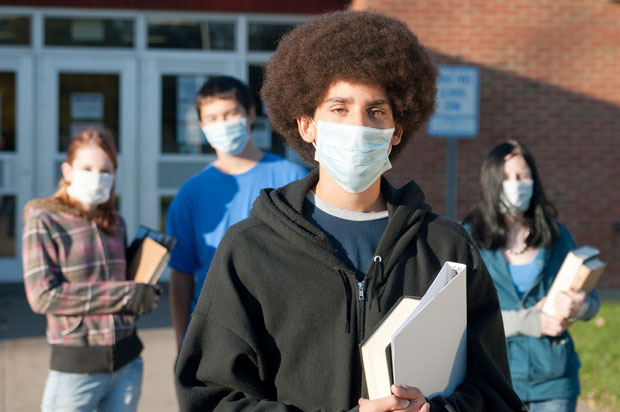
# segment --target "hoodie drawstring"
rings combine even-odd
[[[374,272],[372,280],[370,297],[369,308],[371,308],[373,299],[375,298],[375,291],[378,287],[377,285],[377,281],[380,277],[379,289],[380,287],[377,297],[377,303],[379,311],[381,311],[380,302],[381,297],[385,288],[385,275],[383,261],[382,257],[378,255],[373,257],[374,265]]]
[[[336,269],[341,276],[343,283],[346,299],[347,304],[346,305],[347,309],[346,320],[345,330],[348,335],[350,332],[351,316],[352,296],[352,292],[345,272],[337,268]]]

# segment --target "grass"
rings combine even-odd
[[[596,317],[588,322],[577,322],[570,328],[582,365],[580,372],[581,390],[580,400],[585,401],[590,407],[603,411],[620,411],[620,299],[616,297],[604,297],[600,310]]]

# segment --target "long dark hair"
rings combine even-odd
[[[491,150],[482,165],[480,177],[481,190],[479,200],[464,220],[471,225],[473,239],[483,248],[493,250],[506,246],[507,226],[504,216],[499,208],[500,198],[504,176],[504,166],[506,155],[522,155],[530,170],[533,183],[533,193],[529,207],[524,213],[524,220],[530,231],[526,241],[527,245],[533,247],[549,246],[559,237],[559,231],[555,219],[558,212],[551,202],[547,200],[533,156],[524,144],[514,140],[509,140],[498,145]]]
[[[66,162],[71,164],[76,156],[77,151],[84,147],[91,146],[95,146],[103,150],[112,162],[116,172],[118,166],[117,155],[117,150],[112,133],[106,129],[98,129],[90,128],[82,131],[72,138],[67,151]],[[114,187],[112,187],[110,197],[108,201],[100,205],[98,205],[93,216],[95,223],[105,232],[109,235],[114,235],[118,220],[118,214],[115,207],[115,202]],[[62,177],[58,184],[57,190],[52,197],[60,202],[69,205],[74,206],[78,203],[67,194],[68,183]]]

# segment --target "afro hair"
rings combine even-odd
[[[307,162],[314,163],[314,147],[304,142],[299,133],[296,119],[305,115],[313,117],[316,109],[324,99],[330,86],[338,81],[382,86],[389,98],[396,122],[404,129],[402,143],[391,150],[393,159],[405,144],[428,119],[435,109],[436,85],[437,70],[423,46],[405,24],[393,18],[373,12],[363,11],[339,11],[322,15],[295,28],[281,39],[273,56],[266,67],[264,83],[261,93],[268,109],[268,114],[274,130],[283,135],[288,145]]]

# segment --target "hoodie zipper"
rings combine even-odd
[[[368,275],[366,275],[363,281],[355,281],[357,288],[357,320],[358,318],[357,326],[358,336],[361,342],[365,336],[365,318],[367,294],[367,288],[366,279]],[[349,274],[343,270],[336,267],[335,269],[340,275],[345,285],[347,296],[348,304],[350,300],[354,283],[350,279],[350,274]],[[382,258],[378,255],[373,258],[373,265],[377,265],[382,263]],[[347,315],[347,332],[349,332],[349,327],[350,311]],[[375,281],[378,274],[375,274],[371,283],[371,287],[374,287]],[[347,309],[351,311],[351,306]]]
[[[365,281],[363,280],[357,282],[358,292],[358,336],[360,337],[360,341],[362,340],[365,334],[365,302],[366,298],[365,293]]]
[[[354,305],[353,296],[355,285],[357,286],[357,304],[356,304],[358,316],[357,329],[357,335],[363,337],[364,331],[365,312],[366,288],[365,281],[352,281],[350,274],[339,268],[333,268],[339,273],[344,285],[347,304],[346,324],[345,329],[346,333],[351,333],[350,326],[351,314]]]
[[[366,278],[369,277],[367,273],[363,281],[357,281],[358,295],[358,329],[360,341],[362,341],[365,337],[365,319],[366,305],[365,303],[367,299],[366,296],[367,289]],[[372,278],[372,282],[370,283],[371,291],[371,305],[373,299],[374,289],[376,284],[377,278],[379,274],[375,272]],[[373,270],[376,269],[377,265],[382,265],[384,261],[380,255],[373,256]],[[382,266],[379,268],[383,269]]]
[[[365,293],[364,289],[365,283],[364,281],[358,281],[357,286],[358,284],[358,300],[360,301],[364,301],[365,299]]]

